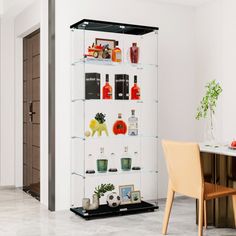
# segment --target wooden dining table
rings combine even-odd
[[[200,147],[201,159],[204,176],[205,181],[208,182],[234,188],[236,188],[236,150],[230,149],[228,145],[209,145],[205,143],[200,143],[199,146]],[[231,197],[225,197],[214,200],[207,201],[207,221],[208,225],[210,225],[221,228],[234,228],[234,220],[232,202]],[[198,204],[196,204],[196,208],[198,208]],[[197,220],[197,214],[196,217]]]

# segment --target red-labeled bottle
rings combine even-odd
[[[114,123],[113,128],[113,133],[116,135],[122,134],[125,135],[127,131],[127,127],[126,123],[122,120],[122,114],[120,113],[118,113],[118,120]]]
[[[112,88],[110,84],[109,83],[109,76],[110,75],[106,74],[106,83],[103,87],[103,99],[112,99]]]
[[[137,75],[135,75],[134,78],[134,84],[132,88],[131,89],[131,100],[139,100],[140,98],[140,89],[138,85],[137,84]]]

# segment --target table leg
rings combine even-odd
[[[201,153],[202,159],[201,157],[203,169],[205,181],[230,187],[236,188],[236,158],[225,156],[217,155],[213,154]],[[228,228],[234,228],[234,223],[233,206],[231,197],[224,197],[219,199],[213,200],[207,202],[207,219],[208,225],[215,226],[221,228],[221,227]]]

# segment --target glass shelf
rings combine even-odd
[[[138,36],[147,34],[151,32],[156,32],[160,29],[158,27],[138,25],[129,24],[123,23],[111,22],[101,21],[88,19],[84,19],[70,26],[71,30],[87,30],[99,32],[99,31],[106,32],[118,33],[134,35]]]
[[[72,136],[71,139],[78,139],[86,141],[99,140],[121,139],[130,139],[147,138],[158,139],[158,136],[152,136],[140,135],[136,136],[122,135],[118,135],[116,136],[103,136],[87,137],[89,138],[84,137]]]
[[[82,178],[95,177],[114,176],[117,175],[126,175],[143,174],[158,174],[158,171],[156,170],[131,170],[129,171],[121,171],[113,172],[97,173],[98,172],[91,174],[86,174],[88,173],[84,174],[86,175],[75,172],[73,172],[70,174],[78,176]]]
[[[148,103],[152,102],[154,103],[158,103],[158,100],[153,99],[137,100],[119,100],[109,99],[111,100],[105,99],[99,99],[101,100],[96,99],[92,99],[88,100],[79,98],[77,99],[72,99],[71,102],[73,103],[77,102],[94,103],[122,103],[122,102],[125,103],[138,103],[136,104]]]
[[[149,66],[154,67],[158,67],[158,65],[157,64],[153,64],[137,63],[121,62],[122,63],[113,62],[109,59],[104,59],[86,58],[81,58],[83,59],[79,59],[71,63],[72,66],[74,66],[78,64],[86,64],[101,65],[118,66],[125,66],[134,67],[138,69],[143,69],[143,67]]]

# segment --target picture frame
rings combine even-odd
[[[113,50],[115,48],[116,44],[116,40],[110,39],[96,38],[95,40],[95,44],[98,45],[104,46],[104,45],[108,44],[110,49]]]
[[[119,186],[119,195],[121,199],[121,205],[128,204],[132,204],[131,197],[131,192],[135,191],[134,190],[134,185],[121,185],[123,186]]]
[[[130,195],[131,195],[131,200],[132,204],[141,203],[141,192],[139,191],[132,191]]]

